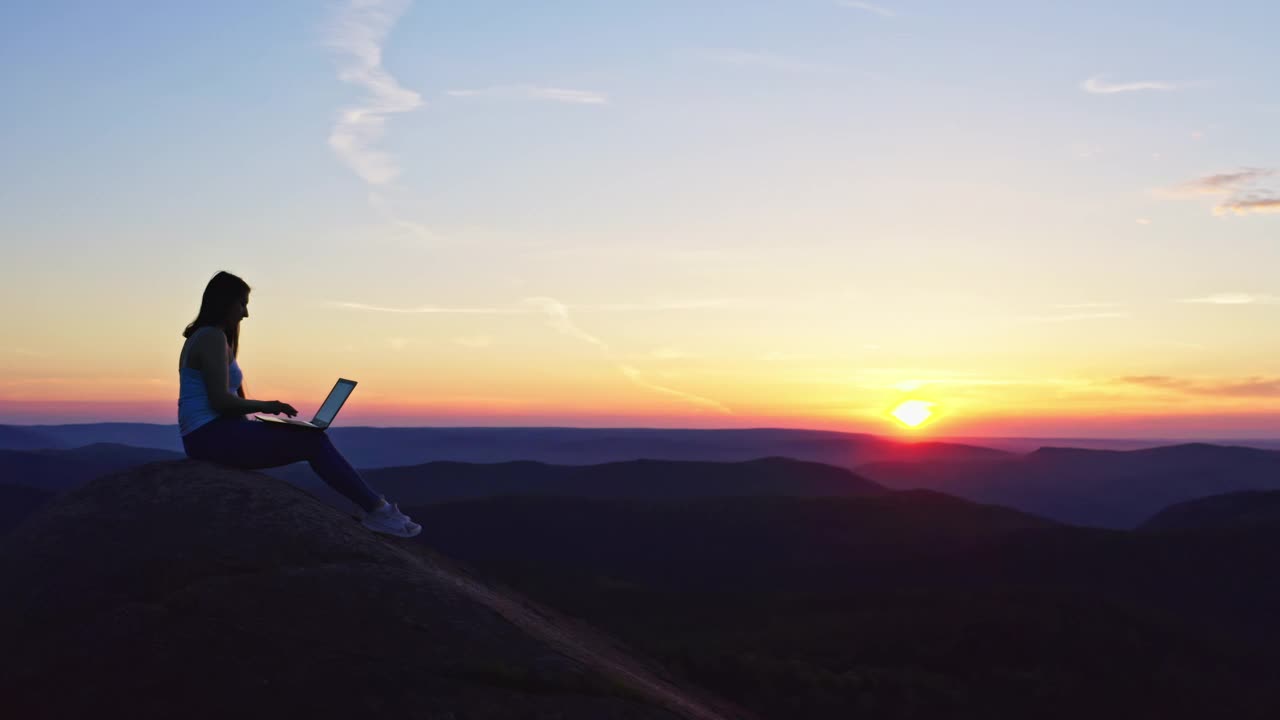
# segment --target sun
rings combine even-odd
[[[896,406],[890,414],[908,427],[918,427],[929,419],[933,414],[932,408],[936,403],[918,400],[907,400]]]

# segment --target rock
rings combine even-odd
[[[345,514],[278,479],[197,461],[155,462],[92,481],[47,505],[4,538],[0,550],[0,642],[0,692],[8,717],[87,717],[105,714],[130,717],[363,716],[384,712],[406,718],[726,718],[658,676],[662,672],[595,639],[584,629],[557,625],[553,615],[480,582],[414,541],[376,535]]]

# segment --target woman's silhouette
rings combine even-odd
[[[197,318],[182,332],[186,340],[179,359],[180,392],[177,410],[184,448],[189,457],[247,469],[275,467],[305,460],[326,483],[367,511],[362,524],[377,532],[404,537],[415,537],[422,528],[373,491],[333,445],[326,432],[288,425],[252,421],[244,415],[256,412],[294,416],[298,412],[285,402],[250,400],[245,395],[242,372],[236,362],[240,322],[246,317],[250,288],[241,278],[226,272],[219,272],[207,283]]]

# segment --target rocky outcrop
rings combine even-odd
[[[92,481],[47,505],[5,537],[0,545],[0,646],[0,694],[11,717],[90,717],[104,714],[137,717],[319,716],[431,718],[723,718],[733,716],[665,680],[661,672],[590,630],[471,576],[414,541],[374,535],[352,518],[278,479],[195,461],[157,462]]]

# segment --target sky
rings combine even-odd
[[[1280,437],[1280,134],[1278,5],[1267,2],[971,2],[792,0],[610,2],[60,2],[0,5],[0,335],[0,423],[176,421],[179,351],[207,280],[220,269],[242,276],[253,288],[238,359],[250,398],[285,400],[309,417],[339,375],[360,382],[338,422],[369,425],[645,427],[794,427],[905,435],[1212,438]],[[934,412],[920,428],[906,429],[890,412],[909,400]]]

